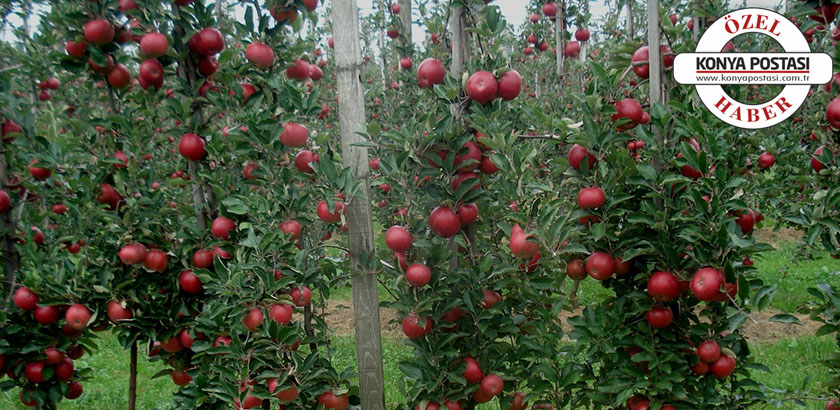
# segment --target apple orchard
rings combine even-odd
[[[840,360],[812,363],[828,374],[811,397],[763,385],[755,375],[766,370],[742,327],[782,292],[759,273],[754,261],[775,249],[754,234],[763,227],[801,231],[797,248],[840,257],[840,74],[812,91],[793,119],[759,131],[734,128],[715,118],[698,99],[694,87],[676,84],[671,71],[676,53],[692,52],[705,27],[732,9],[728,1],[618,1],[593,16],[589,2],[519,1],[527,19],[507,22],[496,0],[378,0],[360,17],[355,0],[168,0],[12,1],[2,5],[5,17],[15,13],[24,24],[4,23],[0,70],[2,139],[0,228],[6,296],[0,315],[0,390],[12,392],[21,405],[50,410],[72,405],[106,377],[82,358],[101,354],[108,334],[129,354],[129,375],[120,394],[133,410],[139,397],[152,396],[158,408],[234,409],[727,409],[798,405],[840,410]],[[813,51],[837,56],[839,3],[789,1],[783,13],[801,29]],[[336,364],[336,336],[326,309],[339,289],[352,287],[356,355],[350,366]],[[824,334],[840,335],[840,295],[827,278],[811,284],[808,312]],[[775,105],[780,86],[725,86],[728,96],[747,104]],[[390,358],[380,332],[380,307],[393,312],[406,355]],[[157,364],[155,377],[171,378],[173,395],[137,389],[138,360]],[[720,51],[773,52],[777,44],[744,34]],[[796,324],[800,317],[778,312],[769,321]],[[398,375],[382,375],[389,362],[397,362]]]

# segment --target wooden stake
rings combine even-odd
[[[464,71],[464,67],[471,54],[471,49],[468,34],[466,30],[466,11],[464,7],[452,7],[449,23],[453,54],[450,70],[451,74],[459,80]]]
[[[359,182],[361,192],[349,196],[346,208],[349,238],[355,330],[361,401],[361,407],[367,410],[385,410],[383,365],[382,356],[378,291],[375,269],[370,265],[375,259],[372,216],[370,206],[368,155],[367,147],[358,146],[365,141],[359,133],[365,129],[364,89],[361,80],[361,57],[357,0],[334,0],[332,12],[338,85],[339,113],[342,157],[345,165],[352,168],[355,178]]]

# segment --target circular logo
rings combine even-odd
[[[682,53],[675,58],[674,67],[675,81],[684,84],[694,84],[700,99],[709,110],[722,121],[740,128],[755,129],[773,126],[792,116],[806,99],[812,84],[824,84],[831,80],[831,57],[823,53],[811,53],[807,40],[794,23],[777,13],[765,9],[749,8],[732,12],[716,20],[706,31],[698,42],[695,53]],[[721,86],[729,84],[741,85],[772,84],[785,85],[780,93],[765,103],[757,104],[746,104],[733,99]],[[722,52],[728,43],[738,35],[753,33],[769,36],[785,51],[780,53],[756,53]]]

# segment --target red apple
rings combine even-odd
[[[214,237],[218,239],[228,240],[230,232],[235,229],[235,222],[229,218],[223,217],[217,217],[213,222],[211,226],[211,232]]]
[[[656,300],[662,302],[670,301],[676,298],[679,294],[679,284],[676,276],[668,272],[659,271],[654,273],[649,279],[647,285],[648,293]]]
[[[416,313],[412,313],[402,321],[402,328],[406,336],[410,339],[415,339],[423,337],[431,331],[432,326],[432,322],[430,318],[419,318]]]
[[[312,173],[314,172],[314,169],[309,165],[313,162],[319,162],[319,156],[313,152],[308,150],[301,150],[295,157],[294,162],[294,166],[299,172]]]
[[[702,301],[713,301],[719,294],[724,281],[722,275],[718,270],[711,268],[700,268],[694,275],[691,282],[691,290],[693,295],[698,299]]]
[[[35,383],[39,383],[45,381],[43,373],[45,363],[41,361],[31,362],[26,364],[24,371],[25,376],[30,382]]]
[[[317,206],[317,214],[320,219],[325,222],[330,223],[341,223],[341,215],[344,210],[344,203],[339,201],[334,202],[333,206],[335,211],[330,212],[328,203],[324,200],[321,200]]]
[[[570,58],[576,58],[580,55],[581,49],[580,43],[576,41],[571,41],[566,44],[564,51],[566,56]]]
[[[294,240],[301,236],[302,231],[302,227],[298,221],[292,220],[288,220],[279,225],[279,227],[282,232],[287,235],[290,235],[290,239]]]
[[[422,264],[416,263],[409,266],[408,267],[405,272],[405,278],[409,284],[415,287],[422,287],[426,285],[430,282],[431,278],[431,272],[428,267]]]
[[[605,201],[605,197],[604,193],[600,188],[596,187],[589,187],[580,190],[577,199],[578,205],[583,209],[599,208],[604,205]]]
[[[542,7],[543,14],[548,17],[554,17],[556,16],[559,9],[557,4],[556,3],[552,1],[545,4]]]
[[[460,228],[460,220],[457,214],[449,208],[445,206],[437,206],[431,213],[428,219],[429,225],[433,234],[441,237],[448,238],[454,236]]]
[[[301,81],[305,81],[309,76],[310,71],[310,67],[309,63],[302,59],[298,59],[293,66],[286,69],[286,74],[289,78]]]
[[[760,168],[765,169],[772,167],[775,163],[775,157],[770,153],[766,152],[759,156],[758,163]]]
[[[148,58],[156,58],[165,55],[168,50],[169,45],[168,40],[164,34],[154,32],[143,35],[140,42],[140,49],[142,54]]]
[[[583,159],[586,158],[587,167],[591,170],[597,160],[595,156],[588,152],[587,148],[584,147],[577,144],[574,144],[569,151],[568,160],[571,167],[579,171],[581,170],[581,164],[583,163]]]
[[[464,361],[466,365],[466,368],[463,375],[466,380],[466,382],[470,384],[479,382],[483,379],[484,375],[477,361],[470,357],[465,357]]]
[[[51,324],[55,322],[59,319],[60,315],[59,310],[57,306],[46,306],[42,307],[36,307],[34,310],[34,317],[38,323],[46,325]]]
[[[62,381],[66,381],[70,380],[73,376],[74,372],[74,362],[69,357],[65,357],[62,361],[55,366],[55,375],[58,380]]]
[[[125,308],[126,302],[124,301],[115,301],[111,300],[107,305],[107,315],[110,320],[114,322],[131,319],[133,315],[132,311],[126,307]]]
[[[248,61],[255,66],[262,69],[270,68],[274,63],[275,56],[274,51],[270,46],[255,42],[248,45],[245,52],[245,56]]]
[[[386,245],[395,252],[405,252],[412,246],[413,242],[412,236],[404,227],[395,225],[386,230],[385,239]]]
[[[168,255],[162,251],[158,249],[150,249],[147,253],[144,259],[144,266],[148,269],[153,271],[162,272],[166,271],[168,263]]]
[[[492,396],[496,396],[502,393],[504,388],[504,384],[503,380],[500,376],[493,374],[488,374],[481,379],[480,388],[483,393]]]
[[[826,109],[826,118],[829,123],[832,127],[836,129],[840,128],[840,96],[831,100]]]
[[[592,277],[597,280],[603,281],[610,278],[614,273],[616,269],[615,259],[610,255],[604,252],[595,252],[590,255],[585,264],[587,273]]]
[[[301,147],[305,146],[309,135],[309,131],[305,126],[295,123],[288,123],[284,125],[284,129],[280,136],[280,139],[283,144],[289,147]]]
[[[107,76],[107,80],[110,85],[115,88],[121,89],[127,86],[131,83],[131,75],[128,69],[125,65],[121,64],[117,64],[110,72]]]
[[[491,73],[487,71],[478,71],[470,76],[467,82],[466,89],[468,96],[474,101],[483,105],[493,100],[496,96],[498,88],[498,82],[495,76]]]
[[[711,364],[710,369],[713,375],[718,378],[723,378],[727,377],[732,374],[734,370],[736,365],[736,361],[733,357],[723,354],[715,362]]]
[[[203,158],[206,153],[204,140],[198,135],[190,133],[183,134],[179,142],[179,151],[181,155],[190,160],[197,161]]]
[[[290,293],[293,303],[297,306],[304,307],[310,304],[311,298],[311,292],[309,288],[305,286],[294,288]]]
[[[216,28],[204,28],[190,38],[188,43],[190,50],[199,55],[204,56],[208,56],[218,54],[224,47],[224,39],[221,33]]]
[[[257,308],[253,308],[244,318],[243,316],[242,322],[246,328],[251,332],[256,331],[263,322],[264,316],[261,309]]]
[[[199,277],[190,270],[185,270],[180,274],[179,278],[179,282],[181,289],[185,292],[193,294],[198,294],[202,292],[202,283]]]
[[[642,118],[642,114],[643,114],[641,106],[638,101],[632,98],[627,98],[615,103],[614,107],[617,113],[612,116],[612,121],[615,122],[620,119],[625,118],[629,119],[628,123],[624,124],[617,129],[620,131],[625,131],[633,128],[639,124]]]
[[[715,341],[709,340],[703,342],[698,346],[697,351],[701,361],[708,364],[711,364],[717,361],[721,355],[721,350],[718,344]]]
[[[539,243],[535,241],[529,241],[528,239],[534,235],[529,234],[525,234],[523,229],[516,223],[511,229],[510,242],[509,246],[513,255],[519,258],[530,259],[536,256],[539,251]]]
[[[15,291],[13,299],[15,305],[19,308],[25,311],[32,311],[36,309],[39,297],[28,288],[26,287],[20,287]]]
[[[673,313],[669,307],[656,306],[647,311],[646,318],[649,324],[653,328],[664,328],[670,325],[673,319]]]
[[[520,94],[521,90],[522,80],[520,74],[515,70],[511,70],[506,72],[499,77],[497,91],[497,97],[500,98],[504,101],[509,101],[515,99]]]
[[[102,19],[88,21],[83,27],[84,35],[86,42],[92,44],[102,46],[111,43],[115,36],[114,26],[109,21]]]
[[[293,315],[293,306],[286,304],[273,304],[269,311],[269,319],[279,324],[283,325],[287,325],[291,322]]]
[[[77,303],[68,308],[65,314],[65,319],[68,325],[72,328],[78,330],[84,329],[87,325],[91,317],[91,313],[86,306]]]

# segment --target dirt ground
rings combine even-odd
[[[753,234],[754,238],[759,242],[767,243],[778,249],[779,244],[787,242],[788,243],[795,243],[800,241],[804,234],[802,231],[785,227],[781,227],[777,232],[771,227],[764,227],[755,230]]]
[[[770,322],[769,319],[780,312],[768,310],[751,314],[749,319],[744,324],[743,329],[748,339],[755,342],[769,342],[788,337],[796,337],[815,334],[821,324],[809,319],[807,315],[794,315],[804,324],[800,325]],[[326,320],[331,329],[340,335],[352,335],[354,331],[354,322],[352,305],[351,301],[328,301],[326,312]],[[380,328],[384,337],[397,338],[403,337],[399,324],[391,322],[397,318],[396,310],[388,308],[380,308]],[[581,308],[573,312],[562,312],[561,317],[564,324],[564,331],[568,332],[573,329],[567,324],[566,319],[581,314]]]
[[[821,324],[810,320],[807,315],[794,315],[804,324],[800,325],[770,322],[769,318],[781,312],[767,310],[769,311],[753,313],[743,326],[743,330],[750,341],[758,342],[770,342],[787,337],[795,337],[814,334]],[[341,335],[352,335],[354,331],[354,320],[352,302],[344,300],[329,300],[326,307],[326,320],[331,329]],[[775,247],[782,243],[798,242],[802,237],[803,232],[788,228],[781,228],[779,232],[767,227],[755,230],[754,236],[758,241],[768,243]],[[380,327],[384,337],[399,338],[403,337],[400,325],[396,323],[397,315],[395,309],[385,308],[380,308]],[[561,317],[564,324],[564,331],[570,331],[571,327],[567,325],[566,320],[581,313],[580,309],[573,312],[562,312]]]

